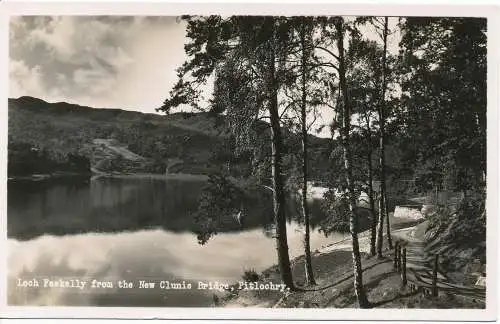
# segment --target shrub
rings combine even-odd
[[[428,231],[431,230],[439,234],[443,232],[443,230],[448,229],[443,235],[442,239],[444,243],[463,244],[473,244],[485,241],[486,233],[486,221],[485,196],[485,192],[476,191],[463,198],[455,208],[447,206],[440,207],[437,212],[428,217],[429,224]]]
[[[324,221],[320,223],[320,230],[326,234],[324,235],[328,235],[333,232],[347,233],[350,229],[350,210],[348,201],[345,196],[341,197],[336,197],[334,190],[329,190],[325,195],[322,208],[328,216]]]
[[[242,278],[245,281],[250,282],[259,281],[260,277],[258,273],[253,269],[247,269],[246,271],[245,269]]]

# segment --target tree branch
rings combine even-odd
[[[338,72],[339,72],[339,68],[333,64],[332,63],[324,62],[323,63],[319,63],[312,66],[311,67],[309,71],[313,70],[314,68],[321,67],[329,67],[333,68]]]
[[[331,51],[323,47],[319,46],[315,46],[314,48],[322,50],[328,53],[332,56],[338,61],[340,60],[339,56],[338,56]]]

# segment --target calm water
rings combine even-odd
[[[88,179],[28,182],[9,182],[8,187],[8,300],[10,304],[49,305],[178,306],[210,306],[215,291],[197,289],[199,281],[207,282],[232,283],[240,280],[245,269],[260,271],[276,263],[275,241],[272,237],[272,217],[269,193],[262,193],[261,197],[245,199],[244,207],[248,214],[243,229],[234,221],[225,223],[221,231],[205,245],[199,245],[196,238],[193,214],[203,182],[148,179],[102,179],[92,180]],[[289,207],[288,240],[291,258],[302,254],[302,227],[295,219],[297,215],[295,207]],[[44,287],[43,279],[58,280],[58,279],[88,281],[84,289],[72,288]],[[313,226],[311,243],[314,250],[335,240],[332,236],[327,238]],[[159,281],[192,283],[192,290],[158,289]],[[100,282],[112,282],[113,288],[90,288],[93,279]],[[26,288],[17,286],[18,279],[39,283],[39,287]],[[140,279],[157,283],[154,289],[138,289]],[[118,288],[119,280],[125,280],[134,285],[131,289]],[[317,208],[313,208],[313,225],[323,217]]]

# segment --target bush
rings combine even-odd
[[[348,201],[346,197],[336,197],[335,193],[332,189],[325,194],[325,197],[322,207],[324,211],[328,216],[320,225],[320,230],[326,234],[324,235],[329,235],[330,233],[335,232],[346,233],[350,231],[350,210]]]
[[[461,200],[456,213],[455,216],[457,220],[457,224],[454,231],[452,231],[449,240],[454,242],[458,242],[460,241],[465,243],[486,241],[486,220],[485,197],[484,193],[475,192]]]
[[[246,269],[248,270],[244,270],[244,272],[242,278],[244,281],[251,282],[259,281],[260,279],[260,277],[258,273],[253,269]]]
[[[463,244],[468,244],[468,245],[485,241],[486,237],[486,220],[485,197],[485,193],[476,191],[465,197],[461,200],[456,208],[446,206],[442,207],[428,218],[429,224],[428,231],[433,230],[437,235],[448,229],[443,235],[442,239],[444,243]]]

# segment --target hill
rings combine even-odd
[[[229,168],[232,175],[243,176],[251,174],[251,162],[250,154],[235,155],[234,143],[229,135],[229,128],[224,116],[207,113],[178,113],[167,115],[149,114],[119,109],[95,108],[62,102],[50,103],[37,98],[27,96],[8,100],[9,118],[9,176],[29,175],[39,173],[69,172],[120,173],[180,173],[203,174]],[[329,140],[311,136],[311,170],[316,177],[328,170]],[[267,136],[267,132],[261,132],[259,136]],[[294,137],[290,132],[286,132],[289,138]],[[266,126],[263,121],[258,127]]]

